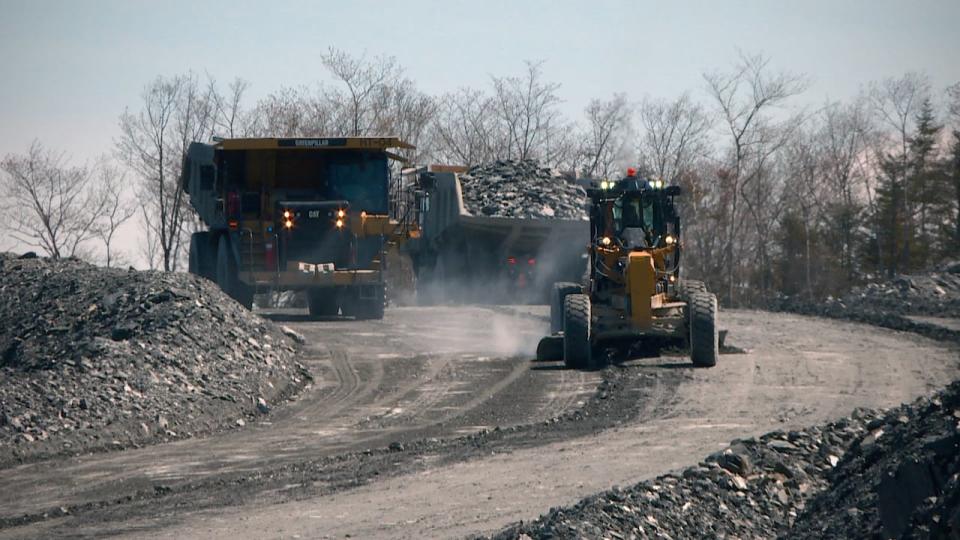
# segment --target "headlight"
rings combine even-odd
[[[285,228],[290,229],[293,227],[293,221],[289,219],[286,219],[284,223]]]
[[[337,213],[337,217],[342,219],[343,218],[344,218],[346,214],[344,210],[343,209],[339,209]]]
[[[601,189],[605,190],[609,189],[610,185],[610,182],[603,180],[600,184]]]
[[[674,236],[668,234],[664,239],[665,243],[669,246],[674,244],[676,240]]]
[[[611,238],[604,236],[606,237],[602,237],[601,241],[602,245],[607,246],[609,246],[612,242]]]
[[[337,219],[335,223],[335,224],[337,228],[342,228],[344,224],[344,221],[341,219]]]
[[[288,220],[293,216],[289,210],[284,210],[283,215],[284,218]]]

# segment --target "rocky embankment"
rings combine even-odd
[[[459,176],[463,193],[463,201],[467,210],[475,215],[502,217],[580,219],[588,219],[586,211],[586,193],[581,187],[564,179],[558,172],[542,167],[534,160],[500,160],[473,167]]]
[[[0,253],[0,467],[27,460],[136,446],[241,427],[300,389],[310,376],[294,359],[295,337],[248,311],[223,294],[216,285],[191,275],[101,268],[75,260],[53,260]]]
[[[821,301],[811,301],[798,297],[781,296],[773,299],[768,307],[773,309],[832,317],[844,312],[888,314],[897,316],[920,315],[947,317],[960,317],[960,261],[945,264],[929,274],[902,275],[890,280],[878,280],[856,288],[839,298],[830,297]]]
[[[694,467],[624,488],[616,488],[587,498],[569,508],[555,508],[534,522],[514,525],[493,536],[498,539],[541,538],[956,538],[960,531],[960,384],[955,382],[937,395],[886,411],[856,410],[851,416],[831,423],[802,430],[770,433],[758,438],[733,441],[727,449],[711,455]]]

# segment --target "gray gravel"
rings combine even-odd
[[[473,167],[460,176],[464,204],[467,210],[475,215],[503,217],[577,219],[589,219],[586,210],[586,193],[581,187],[566,180],[556,171],[542,167],[534,160],[500,160]]]
[[[294,359],[294,340],[285,336],[279,328],[242,308],[208,281],[188,274],[103,269],[75,260],[51,260],[0,254],[0,466],[58,455],[126,448],[244,426],[299,389],[310,376]]]

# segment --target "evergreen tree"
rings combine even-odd
[[[937,125],[932,104],[928,98],[923,101],[916,117],[916,128],[909,141],[909,145],[905,186],[906,191],[905,195],[907,216],[905,222],[906,253],[904,262],[910,270],[925,269],[931,264],[931,254],[940,250],[937,242],[938,230],[943,218],[943,196],[945,187],[942,168],[937,159],[937,139],[942,126]],[[916,237],[916,242],[910,242],[911,237]]]

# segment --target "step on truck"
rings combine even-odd
[[[344,315],[367,319],[383,318],[385,300],[384,270],[386,249],[390,244],[414,233],[402,209],[390,207],[391,160],[404,160],[389,149],[410,149],[414,146],[392,137],[353,137],[345,138],[284,138],[222,139],[209,143],[194,142],[188,147],[181,180],[193,208],[207,229],[191,234],[188,271],[217,283],[228,295],[250,309],[255,293],[289,290],[306,292],[311,316]]]
[[[445,302],[491,303],[542,303],[547,301],[551,285],[557,281],[580,281],[586,269],[586,257],[584,249],[589,239],[589,222],[581,219],[511,217],[479,215],[470,212],[464,205],[462,186],[458,174],[466,171],[465,167],[433,165],[404,171],[406,185],[415,186],[419,237],[406,243],[403,248],[410,255],[416,277],[416,291],[419,303],[426,304]]]

